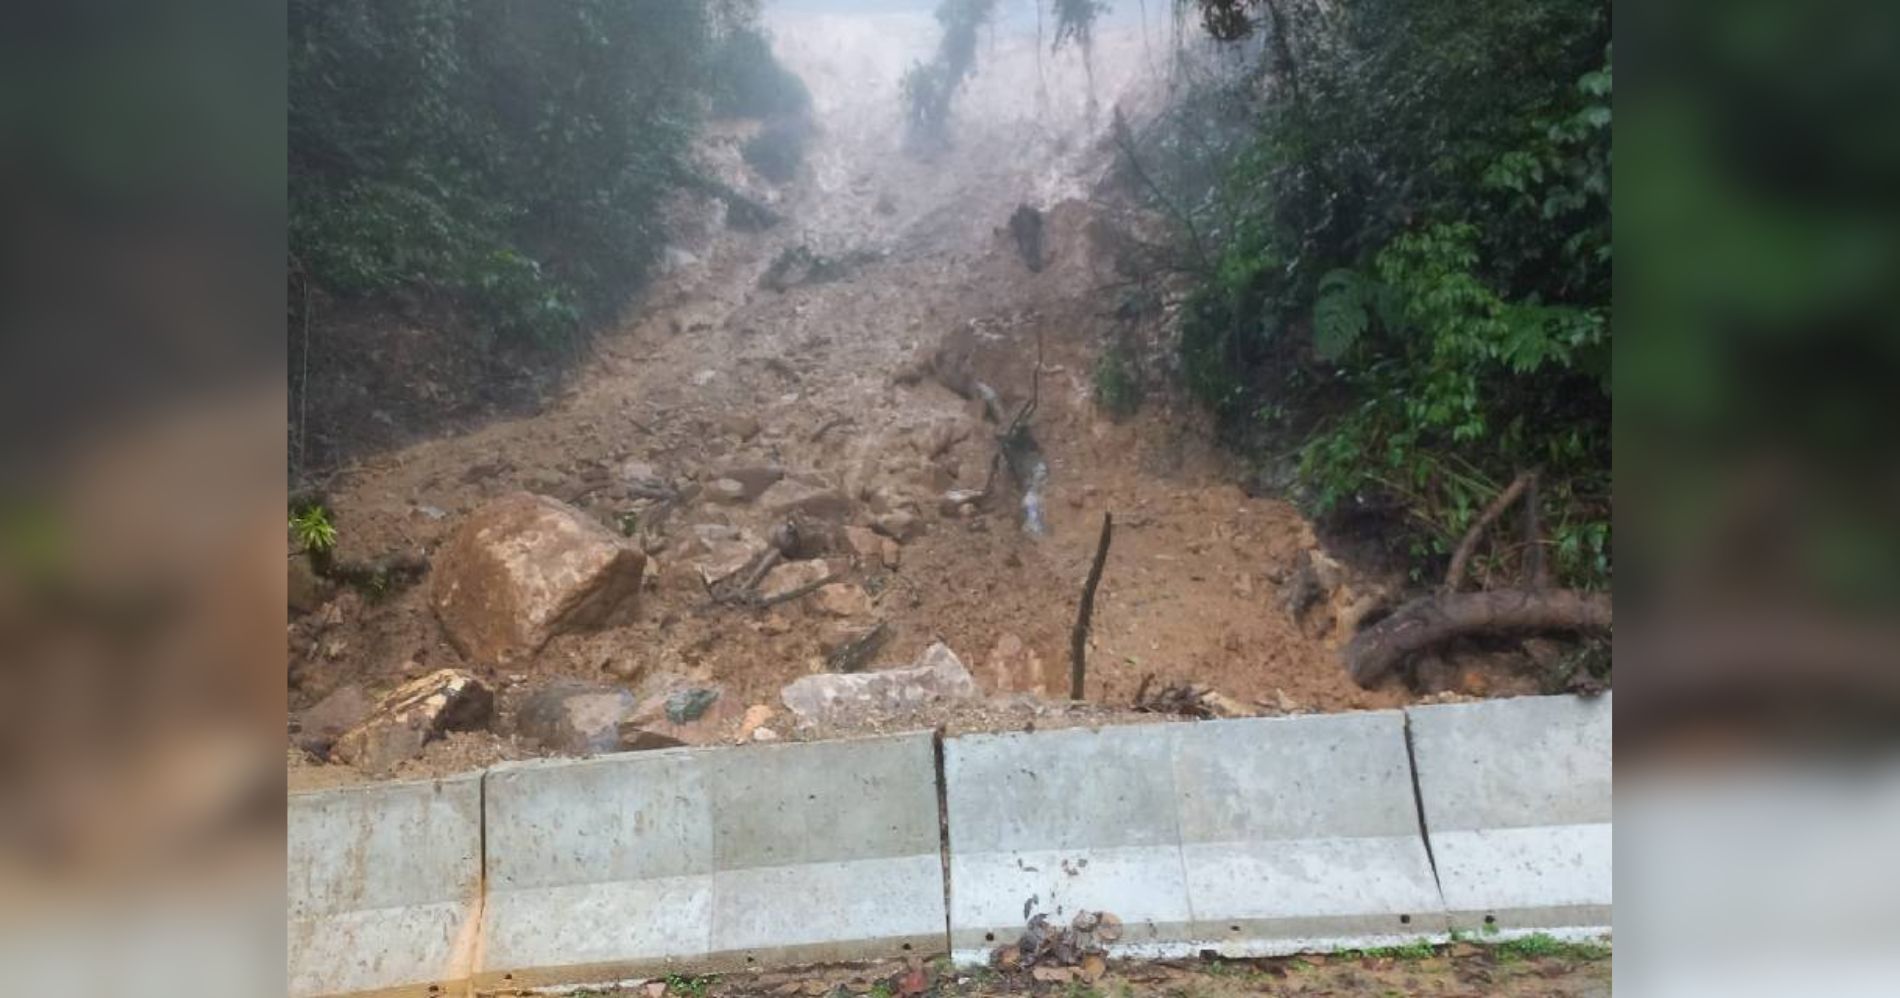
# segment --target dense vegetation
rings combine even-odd
[[[473,317],[491,341],[546,345],[564,342],[589,322],[611,316],[639,285],[664,246],[659,209],[665,194],[692,180],[686,156],[694,125],[705,112],[762,117],[801,114],[809,99],[802,85],[774,61],[757,25],[757,0],[565,0],[549,4],[511,0],[290,0],[289,179],[291,267],[305,282],[343,299],[402,292],[443,300]]]
[[[1187,231],[1200,281],[1184,312],[1181,349],[1187,381],[1246,446],[1295,456],[1302,493],[1319,512],[1384,519],[1419,574],[1436,569],[1481,508],[1521,471],[1541,471],[1539,505],[1557,579],[1571,585],[1606,587],[1610,576],[1611,132],[1610,13],[1606,0],[1455,0],[1423,4],[1394,0],[1199,0],[1205,29],[1225,41],[1263,32],[1261,66],[1251,78],[1222,84],[1219,97],[1247,109],[1240,141],[1223,144],[1217,182],[1170,205]],[[1503,545],[1490,561],[1500,568],[1520,554]]]

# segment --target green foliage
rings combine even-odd
[[[683,996],[683,998],[704,998],[709,994],[711,986],[717,979],[713,976],[691,976],[676,974],[670,974],[665,978],[666,994]]]
[[[689,173],[685,153],[697,118],[707,104],[735,108],[802,108],[809,97],[769,56],[769,47],[750,21],[757,9],[725,0],[579,0],[527,4],[493,0],[291,0],[289,8],[289,223],[291,252],[314,284],[339,297],[362,298],[413,288],[469,309],[491,340],[553,346],[568,341],[587,323],[612,316],[645,278],[663,246],[659,203]]]
[[[1491,949],[1500,962],[1514,962],[1531,959],[1550,959],[1581,962],[1592,962],[1611,958],[1611,949],[1607,945],[1591,942],[1564,942],[1544,933],[1535,934],[1494,944]]]
[[[337,532],[325,507],[319,504],[310,504],[291,512],[288,522],[292,536],[302,551],[325,556],[334,550],[337,540]]]
[[[1436,949],[1428,942],[1421,940],[1394,946],[1378,947],[1349,951],[1342,955],[1351,958],[1387,959],[1410,962],[1429,959],[1436,955]]]
[[[1333,7],[1314,0],[1201,2],[1205,22],[1230,38],[1251,32],[1257,14],[1274,28],[1261,71],[1275,77],[1255,106],[1251,139],[1226,153],[1226,176],[1190,203],[1196,229],[1213,240],[1200,285],[1182,313],[1181,348],[1186,382],[1245,440],[1272,450],[1298,449],[1304,496],[1316,511],[1380,515],[1420,576],[1435,570],[1482,506],[1521,470],[1541,469],[1540,508],[1555,571],[1565,584],[1603,587],[1609,581],[1610,101],[1609,16],[1605,0],[1461,0],[1435,5],[1382,0]]]

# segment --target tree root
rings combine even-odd
[[[1356,634],[1345,649],[1347,671],[1360,686],[1370,688],[1409,655],[1456,637],[1478,634],[1550,631],[1608,632],[1612,624],[1612,606],[1609,594],[1545,588],[1541,590],[1500,590],[1477,593],[1444,593],[1412,600],[1378,623]]]

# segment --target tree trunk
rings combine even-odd
[[[1382,621],[1356,634],[1344,653],[1349,674],[1361,687],[1372,687],[1407,656],[1450,639],[1468,634],[1549,631],[1609,631],[1613,620],[1610,595],[1569,590],[1498,590],[1486,592],[1427,596],[1409,602]]]

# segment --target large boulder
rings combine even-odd
[[[636,601],[646,560],[640,550],[596,521],[558,500],[523,492],[503,496],[472,512],[434,559],[432,604],[451,641],[465,656],[484,663],[505,664],[536,654],[556,633],[600,627],[626,616]]]
[[[929,647],[912,667],[857,673],[829,673],[805,676],[781,690],[782,703],[802,722],[836,721],[914,708],[935,701],[975,698],[977,687],[967,668],[947,646],[939,642]]]

